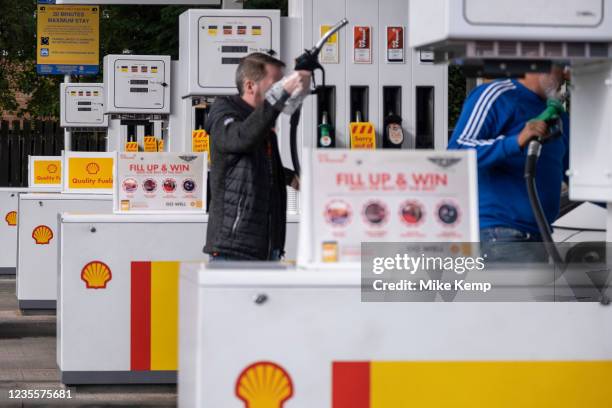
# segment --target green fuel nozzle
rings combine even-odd
[[[536,117],[530,120],[533,121],[543,121],[548,122],[554,120],[560,119],[561,114],[565,112],[565,108],[560,100],[551,98],[547,100],[547,108]]]
[[[547,107],[537,116],[528,122],[539,121],[544,121],[548,126],[549,131],[551,135],[551,140],[561,135],[563,131],[563,126],[561,116],[565,111],[562,101],[558,99],[549,98],[547,101]],[[539,142],[542,143],[542,141],[538,139]]]

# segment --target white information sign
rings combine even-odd
[[[334,149],[336,150],[315,150],[312,155],[305,195],[312,198],[305,197],[310,226],[311,262],[360,262],[361,242],[478,242],[477,183],[475,157],[472,151],[371,151]]]
[[[114,212],[119,213],[181,213],[192,212],[201,213],[205,211],[206,198],[207,164],[207,153],[119,153],[116,164],[115,177]]]

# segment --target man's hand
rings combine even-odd
[[[284,90],[291,95],[304,92],[310,89],[311,76],[312,76],[310,71],[299,70],[294,72],[288,76],[283,85]]]
[[[550,137],[547,124],[543,121],[531,121],[526,123],[526,124],[520,133],[518,137],[518,143],[521,148],[523,148],[534,138],[539,138],[545,140]]]
[[[294,176],[290,184],[291,187],[298,191],[300,190],[300,180],[298,176]]]

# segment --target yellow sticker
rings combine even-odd
[[[192,151],[198,153],[207,152],[210,158],[210,138],[206,131],[202,129],[192,131]]]
[[[128,152],[138,152],[138,143],[136,142],[127,142],[125,145],[125,151]]]
[[[338,243],[330,241],[331,242],[322,242],[322,258],[323,262],[327,263],[331,263],[338,262]]]
[[[68,168],[68,186],[72,189],[113,189],[113,158],[73,157],[69,157]]]
[[[145,136],[144,139],[144,151],[147,152],[157,152],[158,150],[157,138],[153,136]]]
[[[351,149],[376,149],[376,136],[373,124],[369,122],[353,122],[349,124],[349,128],[351,144]]]
[[[57,185],[61,184],[61,175],[62,171],[61,166],[62,163],[61,160],[34,160],[33,167],[34,175],[33,179],[34,185]]]

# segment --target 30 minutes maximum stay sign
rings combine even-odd
[[[39,4],[37,10],[37,74],[58,75],[72,74],[79,75],[88,75],[97,74],[99,70],[99,5],[59,5]]]

